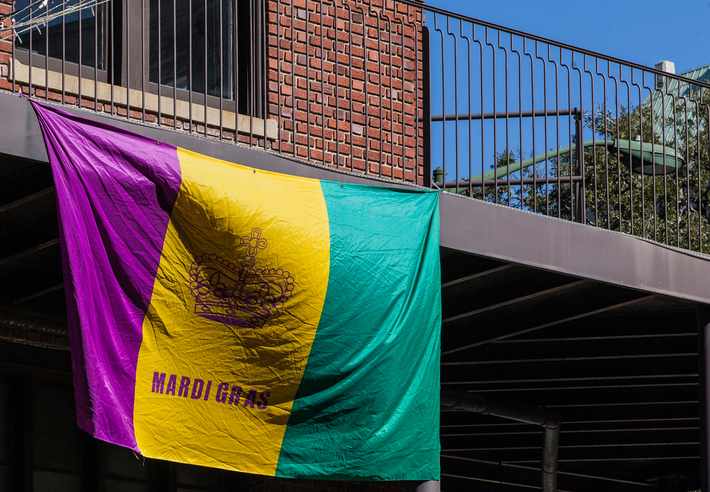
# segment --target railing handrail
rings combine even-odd
[[[680,75],[663,71],[655,68],[597,52],[529,33],[520,30],[507,27],[465,15],[428,5],[420,0],[395,0],[395,2],[420,8],[424,10],[454,18],[462,21],[474,23],[510,34],[519,36],[536,41],[552,45],[559,48],[565,49],[614,63],[628,66],[628,67],[652,73],[656,75],[670,77],[686,83],[710,89],[710,83],[687,78]]]

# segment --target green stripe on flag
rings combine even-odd
[[[331,239],[330,274],[324,309],[283,442],[276,475],[290,477],[318,475],[331,478],[363,480],[367,474],[372,480],[423,480],[439,478],[439,368],[441,319],[438,198],[437,193],[321,182],[327,208]],[[359,470],[357,476],[349,472],[351,468]]]

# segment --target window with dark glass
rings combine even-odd
[[[163,86],[235,101],[239,113],[261,116],[262,95],[259,89],[263,68],[263,0],[150,0],[150,20],[149,81]]]
[[[78,65],[81,56],[81,65],[101,70],[105,70],[106,11],[105,4],[81,8],[81,0],[49,1],[45,4],[34,0],[16,0],[14,5],[15,15],[15,23],[18,27],[15,39],[15,50],[21,53],[30,51],[34,55],[45,56]]]

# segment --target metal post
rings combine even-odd
[[[582,182],[578,181],[574,184],[575,200],[575,209],[574,213],[576,222],[584,224],[586,220],[585,188],[584,183],[584,146],[582,145],[583,139],[583,122],[581,110],[574,108],[575,130],[576,152],[576,172],[577,176],[582,177]]]
[[[708,397],[710,394],[710,378],[708,378],[708,358],[710,354],[710,307],[705,305],[698,305],[697,310],[698,342],[699,397],[700,431],[700,483],[702,492],[710,492],[708,458],[710,455],[710,439],[708,435],[709,430],[708,425]]]
[[[431,481],[414,482],[409,490],[412,492],[440,492],[440,481],[431,480]]]
[[[442,391],[441,396],[441,411],[461,411],[496,416],[543,427],[542,464],[541,468],[542,482],[542,492],[557,492],[557,470],[559,441],[561,421],[558,414],[543,407],[539,407],[513,402],[493,399],[475,393]],[[707,326],[710,330],[710,317]]]
[[[557,491],[557,473],[558,461],[559,439],[560,434],[559,429],[559,424],[553,429],[547,428],[543,428],[542,463],[541,467],[542,475],[542,491]]]
[[[431,94],[430,90],[431,84],[430,75],[430,34],[428,29],[425,25],[422,29],[423,37],[422,45],[423,51],[423,113],[423,186],[427,187],[431,187],[432,183],[431,148]],[[415,151],[415,159],[418,159],[418,147]]]

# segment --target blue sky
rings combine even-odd
[[[677,74],[710,63],[710,1],[706,0],[597,0],[593,1],[563,0],[426,0],[425,4],[438,7],[481,20],[497,24],[643,65],[652,67],[660,60],[674,61]]]

